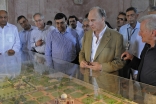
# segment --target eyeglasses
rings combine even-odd
[[[123,18],[118,18],[117,16],[117,20],[125,21],[124,20]]]
[[[86,27],[86,28],[90,26],[88,25],[84,25],[82,26],[83,28]]]

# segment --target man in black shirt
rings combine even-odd
[[[147,15],[141,18],[141,23],[139,35],[142,37],[142,42],[144,42],[146,43],[143,50],[142,51],[140,58],[141,59],[139,59],[131,54],[127,52],[125,52],[120,56],[125,60],[131,60],[129,66],[135,69],[138,69],[138,75],[137,80],[143,83],[149,84],[155,86],[156,86],[156,15],[152,15],[154,14],[150,15]]]

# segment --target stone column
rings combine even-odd
[[[0,0],[0,10],[7,10],[7,0]]]

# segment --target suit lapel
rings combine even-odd
[[[86,57],[87,61],[90,61],[91,52],[92,46],[92,35],[93,31],[92,31],[87,34],[85,35],[87,35],[86,38],[88,38],[87,41],[88,39],[87,44],[87,50],[86,54],[87,52]]]
[[[103,49],[104,47],[105,49],[105,47],[111,38],[111,34],[109,33],[109,29],[107,27],[106,30],[104,33],[100,43],[97,50],[95,55],[94,60],[96,60],[97,56],[100,54]]]

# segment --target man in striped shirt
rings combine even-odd
[[[54,19],[55,20],[56,28],[56,29],[52,31],[48,34],[46,42],[47,42],[46,44],[45,55],[48,56],[53,56],[51,57],[56,58],[70,62],[77,63],[78,61],[78,59],[77,59],[80,49],[79,42],[78,38],[79,40],[78,34],[72,29],[67,27],[67,20],[66,16],[62,13],[57,13]]]

